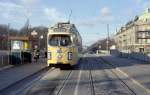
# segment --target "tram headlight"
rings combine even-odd
[[[68,52],[68,60],[72,60],[73,56],[72,52]]]
[[[48,56],[47,54],[48,59],[51,59],[51,52],[48,52]]]

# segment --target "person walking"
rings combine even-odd
[[[34,49],[33,55],[35,62],[37,62],[39,58],[40,54],[39,49]]]

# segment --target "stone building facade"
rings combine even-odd
[[[119,31],[116,34],[115,39],[116,45],[119,51],[128,53],[133,52],[139,52],[150,53],[150,9],[147,9],[145,13],[139,16],[136,16],[134,20],[133,21],[129,21],[125,26],[121,27]]]

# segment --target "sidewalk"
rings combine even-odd
[[[47,66],[46,62],[42,61],[38,62],[40,63],[34,63],[26,64],[18,66],[14,66],[13,68],[7,69],[0,71],[0,90],[1,90],[14,83],[24,78],[37,72],[42,69],[43,69]]]
[[[112,64],[116,67],[117,67],[134,79],[147,88],[150,89],[150,64],[146,64],[139,61],[134,60],[125,58],[121,58],[113,56],[103,56],[102,58],[104,59],[108,62]]]

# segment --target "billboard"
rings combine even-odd
[[[12,41],[11,44],[11,49],[14,50],[19,50],[23,49],[23,42],[21,41]]]

